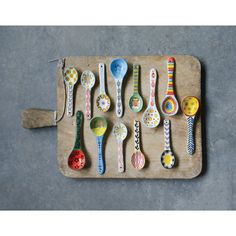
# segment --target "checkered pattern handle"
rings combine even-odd
[[[195,151],[194,136],[193,125],[194,127],[194,117],[188,117],[187,120],[187,152],[189,155],[193,155],[194,151]]]
[[[86,117],[89,121],[91,118],[91,100],[90,96],[91,98],[90,91],[88,88],[86,91],[86,113],[85,111],[86,115]]]
[[[73,87],[75,86],[71,85],[67,85],[67,96],[66,109],[67,113],[66,111],[68,117],[72,117],[73,115]]]

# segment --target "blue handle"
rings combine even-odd
[[[103,136],[97,136],[96,139],[98,150],[98,155],[97,166],[97,170],[98,174],[102,175],[103,173],[104,175],[105,169],[105,168],[103,156]]]
[[[194,131],[193,133],[194,118],[192,117],[188,117],[187,120],[187,127],[188,129],[187,134],[188,132],[187,141],[187,152],[189,155],[193,155],[193,153],[195,152],[194,133],[193,135]]]

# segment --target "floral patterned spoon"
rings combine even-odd
[[[66,87],[66,95],[67,99],[66,100],[66,113],[68,117],[74,116],[73,115],[73,95],[74,85],[77,83],[78,79],[78,73],[76,69],[72,67],[66,67],[64,70],[64,80]]]
[[[161,109],[163,114],[168,116],[172,116],[178,113],[179,107],[178,102],[174,94],[174,85],[173,81],[174,79],[175,61],[173,57],[169,57],[167,63],[168,79],[166,95],[163,100],[162,102]]]
[[[127,137],[127,132],[128,134],[127,127],[122,123],[118,123],[120,124],[115,124],[113,128],[113,134],[116,138],[117,143],[118,147],[118,172],[124,172],[124,165],[123,148],[123,142],[126,137]]]
[[[155,69],[151,69],[150,72],[150,93],[149,104],[143,115],[142,120],[145,126],[149,128],[154,128],[158,126],[160,122],[160,115],[157,109],[155,99],[155,90],[157,77],[157,73]]]
[[[81,128],[83,115],[81,111],[77,111],[76,116],[76,137],[74,147],[68,159],[68,165],[71,169],[75,170],[79,170],[83,168],[85,164],[85,156],[82,150],[81,149],[81,136],[80,138],[81,132],[80,133]]]
[[[134,152],[131,158],[131,162],[134,168],[141,170],[145,165],[145,157],[143,153],[141,152],[140,147],[140,122],[136,120],[134,120]]]
[[[88,71],[84,71],[81,76],[81,83],[83,87],[84,87],[86,91],[86,95],[85,114],[87,119],[90,120],[91,118],[91,90],[95,83],[95,76],[92,72],[87,70]]]
[[[97,106],[100,111],[107,112],[109,110],[110,106],[110,99],[107,95],[105,91],[105,65],[102,63],[100,63],[99,66],[99,71],[100,87],[100,93],[98,97],[96,102]]]

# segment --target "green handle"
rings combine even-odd
[[[139,65],[137,64],[133,64],[133,81],[134,93],[138,93],[138,84],[139,80],[138,82],[139,78]]]
[[[81,149],[81,131],[80,131],[81,129],[83,114],[81,111],[77,111],[76,116],[76,137],[75,142],[74,149]]]

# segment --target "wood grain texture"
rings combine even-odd
[[[91,56],[89,57],[66,57],[65,62],[66,66],[72,66],[78,69],[79,77],[84,70],[90,70],[96,75],[96,83],[91,96],[93,116],[105,116],[108,121],[108,129],[105,136],[104,145],[104,156],[106,165],[106,169],[104,175],[99,175],[96,170],[97,150],[95,138],[89,128],[89,121],[84,118],[82,148],[86,156],[86,164],[85,168],[79,171],[73,171],[67,165],[67,159],[74,145],[75,133],[75,115],[71,118],[64,116],[62,120],[58,122],[57,143],[57,154],[59,169],[65,176],[75,178],[146,178],[153,179],[157,178],[170,179],[176,179],[180,178],[187,179],[194,178],[200,174],[202,167],[201,119],[200,112],[196,120],[195,132],[196,150],[191,158],[186,152],[187,121],[183,113],[180,110],[177,115],[168,118],[171,120],[172,145],[172,149],[177,159],[177,167],[170,170],[163,168],[160,161],[161,155],[164,149],[163,122],[164,117],[161,113],[162,119],[161,124],[156,128],[152,129],[146,128],[141,122],[141,148],[146,158],[146,164],[144,168],[139,171],[133,168],[131,161],[131,157],[134,150],[133,143],[133,119],[141,121],[143,113],[147,106],[149,97],[149,72],[151,68],[157,69],[158,74],[156,94],[157,107],[160,113],[160,105],[166,93],[167,79],[167,73],[166,64],[169,56],[124,56],[129,65],[128,73],[125,78],[123,84],[123,91],[124,117],[118,118],[115,113],[115,102],[116,96],[115,83],[110,74],[109,69],[110,63],[114,57],[100,56]],[[175,88],[177,98],[180,103],[185,96],[190,95],[197,96],[201,101],[201,67],[199,61],[195,57],[182,55],[173,55],[176,61]],[[118,122],[122,122],[128,127],[128,135],[124,142],[124,148],[125,172],[120,174],[117,170],[117,146],[115,137],[112,134],[112,126]],[[133,63],[140,64],[140,93],[144,101],[144,105],[142,111],[138,113],[132,113],[128,107],[129,98],[133,92],[133,86],[132,71]],[[99,63],[105,63],[106,67],[106,89],[107,93],[111,99],[111,109],[105,113],[99,111],[95,103],[96,99],[99,94]],[[63,111],[64,102],[65,98],[63,81],[61,73],[57,69],[57,96],[58,118]],[[80,110],[84,113],[85,101],[84,90],[79,82],[75,87],[75,111]]]
[[[38,128],[45,127],[54,126],[56,125],[54,115],[55,115],[55,111],[42,109],[38,109],[30,108],[32,109],[27,109],[22,112],[21,117],[22,127],[25,128],[31,129],[32,128]]]

